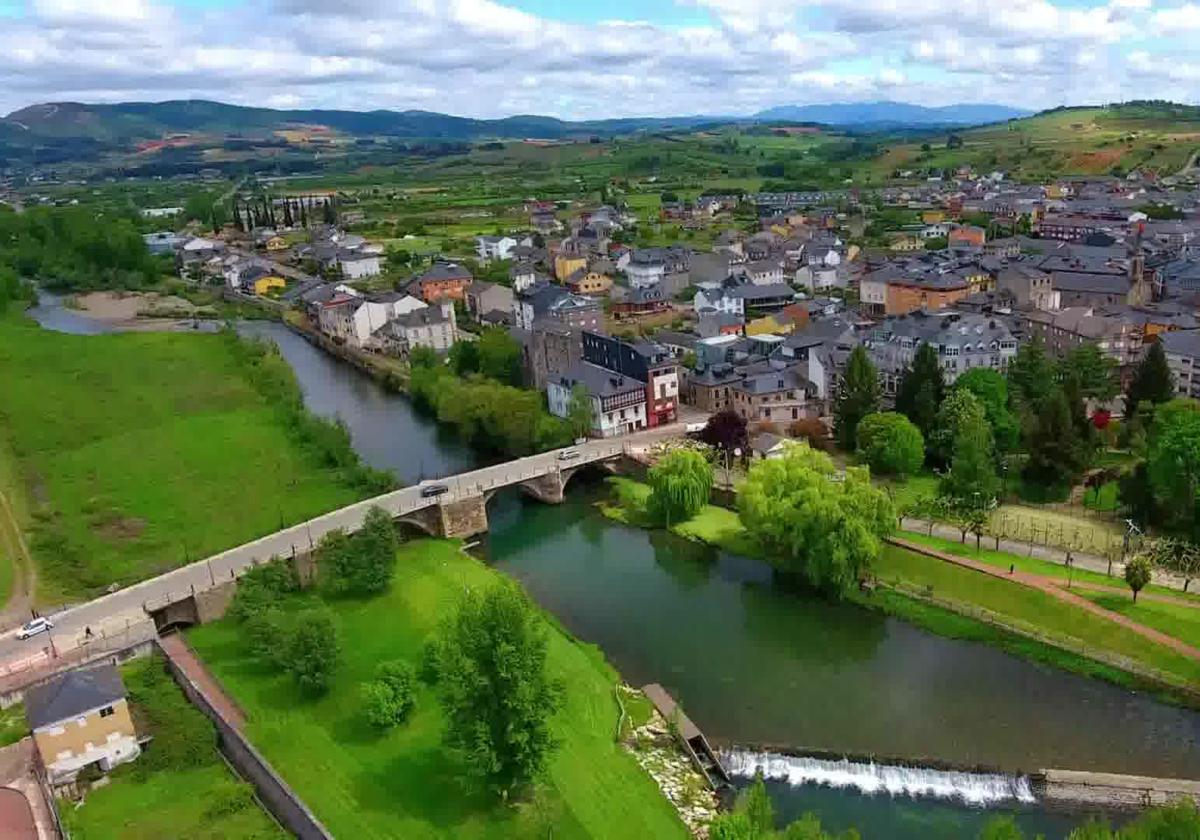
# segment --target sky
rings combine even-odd
[[[0,0],[0,114],[47,101],[115,102],[199,98],[278,108],[421,109],[482,118],[534,113],[576,120],[622,116],[745,115],[774,105],[885,100],[933,105],[983,101],[1033,109],[1149,98],[1200,102],[1200,0],[648,0],[30,0]]]

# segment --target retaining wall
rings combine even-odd
[[[237,772],[254,786],[259,798],[279,823],[302,840],[333,840],[330,833],[265,759],[249,742],[218,710],[205,694],[159,646],[160,651],[172,675],[190,701],[212,721],[217,731],[219,748]]]

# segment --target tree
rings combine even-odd
[[[896,411],[906,415],[917,427],[926,440],[934,430],[937,412],[945,396],[945,381],[936,350],[932,344],[926,342],[921,344],[914,356],[912,365],[903,372],[896,393]]]
[[[721,451],[727,456],[732,456],[737,449],[744,453],[748,450],[748,435],[746,421],[737,412],[725,410],[711,416],[700,434],[701,441]]]
[[[1151,491],[1153,519],[1173,533],[1195,540],[1200,539],[1200,404],[1192,400],[1180,399],[1159,405],[1154,411],[1147,445],[1146,474]]]
[[[1011,816],[1004,815],[994,817],[986,823],[979,836],[979,840],[1024,840],[1024,833]]]
[[[331,613],[326,608],[312,608],[301,613],[296,617],[294,628],[287,643],[287,668],[303,691],[312,694],[323,694],[330,688],[337,667],[339,655],[339,644],[336,626]]]
[[[1164,352],[1160,342],[1154,341],[1136,369],[1135,373],[1125,397],[1125,411],[1127,422],[1139,411],[1142,403],[1158,404],[1167,402],[1174,397],[1174,381]]]
[[[595,408],[590,394],[584,385],[578,383],[572,386],[567,407],[567,421],[571,428],[574,438],[586,438],[591,432],[595,423]]]
[[[451,348],[448,356],[451,369],[458,375],[462,376],[478,372],[480,368],[480,363],[478,343],[474,341],[459,340]]]
[[[1068,400],[1061,389],[1052,388],[1046,402],[1037,414],[1030,414],[1027,419],[1027,441],[1028,459],[1023,470],[1024,479],[1033,485],[1048,488],[1059,488],[1070,486],[1082,470],[1085,462],[1080,450]]]
[[[1133,599],[1136,604],[1138,593],[1151,581],[1152,569],[1149,559],[1141,554],[1130,559],[1126,564],[1124,574],[1126,582],[1133,594]]]
[[[996,474],[992,432],[987,422],[982,408],[970,392],[964,391],[955,395],[966,398],[965,409],[958,418],[950,469],[942,478],[940,490],[946,496],[952,499],[973,503],[976,507],[991,507],[1000,493],[1000,482]]]
[[[810,586],[843,595],[864,577],[881,549],[881,539],[895,529],[895,510],[886,495],[871,484],[868,468],[849,468],[840,476],[829,456],[799,442],[781,458],[761,461],[752,467],[737,496],[740,521],[768,551],[771,561],[780,571],[801,577]]]
[[[1044,344],[1040,336],[1035,335],[1033,339],[1020,346],[1016,354],[1010,363],[1007,371],[1009,391],[1012,400],[1028,410],[1036,411],[1049,396],[1053,388],[1055,380],[1053,364],[1046,355]]]
[[[954,388],[939,408],[934,430],[929,440],[928,455],[930,463],[936,467],[947,468],[952,461],[959,428],[967,417],[984,417],[983,407],[973,393],[965,389]]]
[[[374,505],[368,512],[361,528],[352,535],[347,535],[339,529],[330,532],[323,537],[319,545],[319,557],[322,576],[335,592],[363,595],[375,594],[385,591],[390,584],[394,570],[398,540],[390,515],[380,507]]]
[[[760,772],[751,784],[739,793],[731,810],[718,813],[709,827],[709,840],[834,840],[833,836],[823,830],[819,818],[808,812],[781,831],[775,831],[775,815],[773,806]],[[860,840],[857,831],[850,830],[840,835],[840,840]]]
[[[1106,402],[1114,398],[1119,392],[1116,363],[1113,359],[1103,353],[1097,344],[1088,342],[1073,348],[1059,364],[1059,377],[1062,382],[1072,384],[1078,391],[1081,398],[1102,402]]]
[[[650,512],[660,521],[665,522],[668,526],[694,517],[708,502],[713,482],[713,468],[708,459],[700,452],[693,449],[678,449],[668,453],[648,470],[648,482],[652,488],[648,503]]]
[[[365,715],[372,725],[381,729],[391,728],[405,721],[415,705],[415,692],[416,678],[413,668],[406,662],[397,660],[382,663],[376,668],[375,680],[362,684],[362,697]]]
[[[1000,453],[1010,452],[1016,449],[1020,442],[1020,424],[1009,408],[1008,386],[1004,377],[998,372],[990,368],[972,368],[959,376],[954,383],[953,392],[966,391],[975,396],[983,408],[988,422],[991,427],[996,450]]]
[[[534,607],[514,582],[501,582],[485,590],[468,590],[454,615],[443,625],[437,651],[438,692],[446,714],[445,740],[471,773],[478,775],[490,789],[506,798],[530,784],[539,775],[556,744],[548,722],[562,704],[562,687],[546,675],[546,637],[541,618]]]
[[[878,410],[880,395],[877,370],[862,345],[857,345],[850,354],[847,364],[847,369],[836,399],[834,411],[834,433],[840,447],[846,451],[852,451],[857,441],[857,427],[862,418]]]
[[[860,423],[857,431],[858,453],[870,466],[874,473],[904,475],[913,473],[920,469],[925,457],[924,439],[918,427],[906,416],[897,412],[884,412],[867,415]]]
[[[522,352],[520,344],[501,328],[490,328],[483,331],[477,343],[478,347],[479,371],[485,376],[507,385],[520,386],[523,380]]]

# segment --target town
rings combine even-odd
[[[483,122],[452,142],[435,133],[399,148],[357,112],[321,112],[328,126],[215,103],[240,129],[164,102],[111,106],[131,123],[93,106],[33,106],[4,119],[39,139],[33,153],[15,140],[0,173],[0,613],[0,825],[14,837],[612,837],[1136,840],[1196,836],[1200,803],[1200,508],[1200,182],[1191,106],[1137,102],[920,126],[853,128],[786,119],[590,124],[546,138]]]

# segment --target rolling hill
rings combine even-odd
[[[960,104],[938,107],[928,107],[898,102],[878,101],[877,102],[779,106],[759,112],[753,116],[756,120],[812,122],[841,127],[873,127],[877,128],[980,125],[1028,116],[1033,112],[1005,106],[985,104]]]

